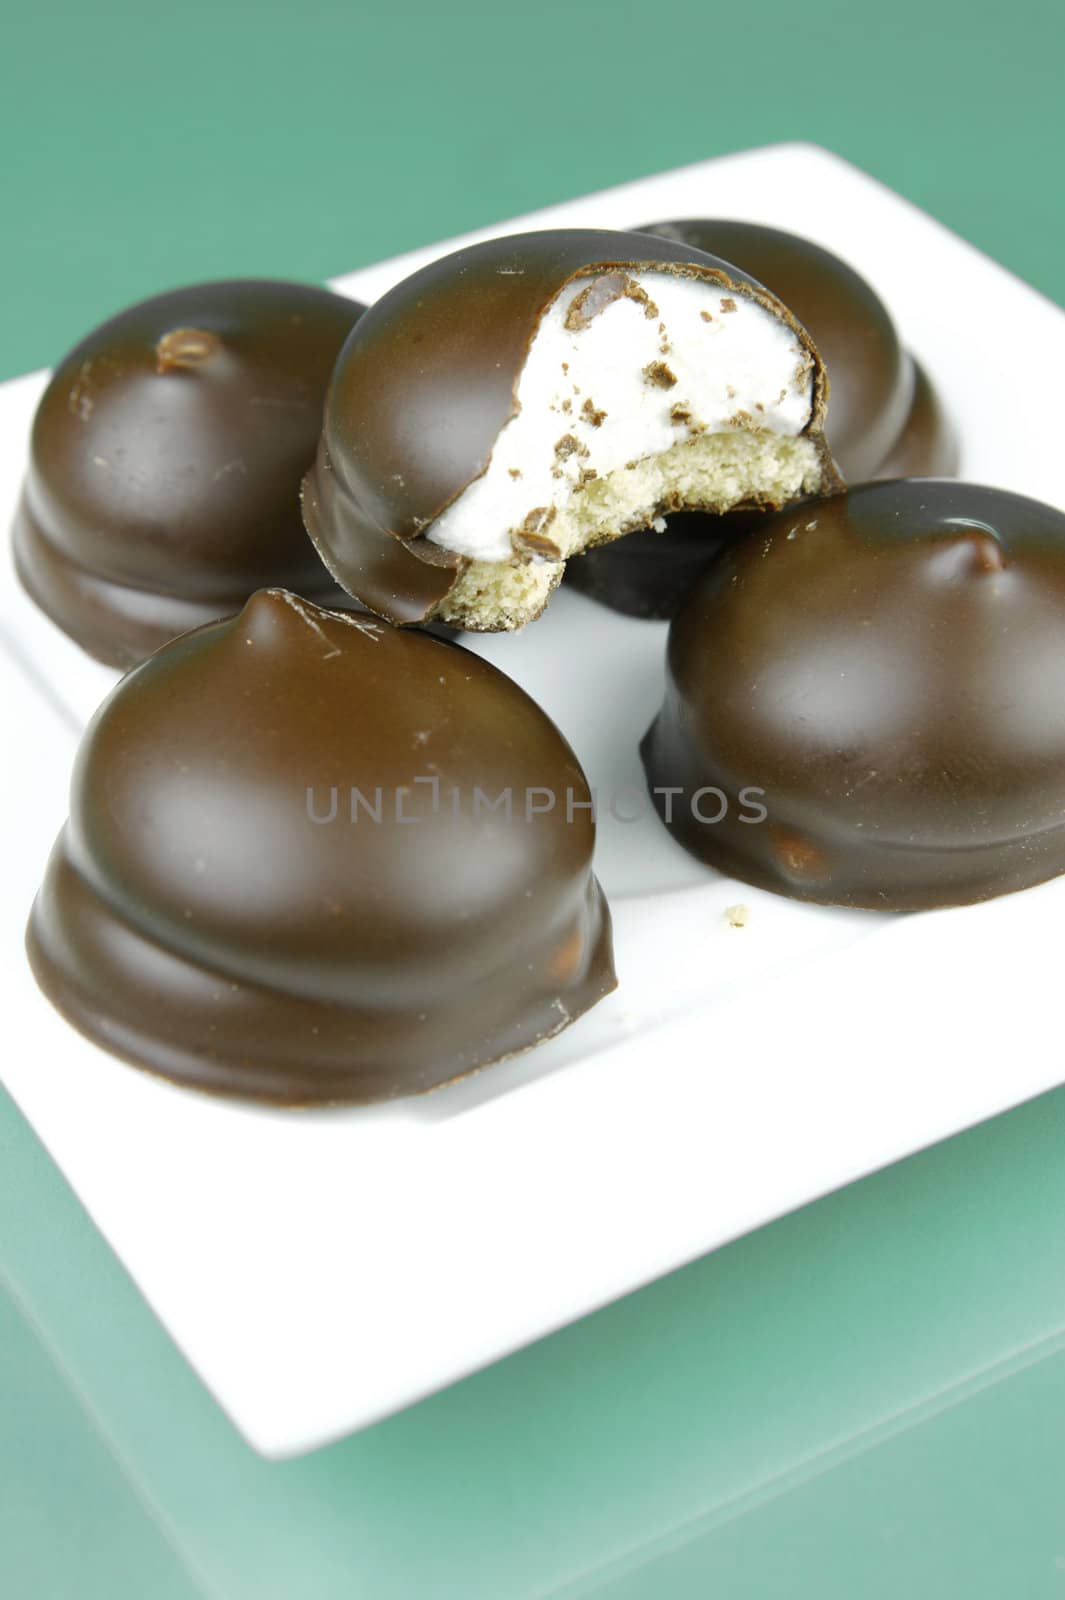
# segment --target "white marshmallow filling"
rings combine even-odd
[[[502,427],[487,467],[426,530],[426,537],[472,562],[444,607],[446,615],[488,626],[512,626],[536,613],[557,581],[567,556],[652,521],[663,506],[693,505],[721,512],[743,501],[782,503],[818,488],[823,470],[817,447],[804,433],[813,406],[813,363],[794,330],[756,301],[701,279],[664,272],[613,273],[574,279],[548,305],[533,339],[517,386],[515,415]]]

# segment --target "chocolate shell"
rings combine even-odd
[[[655,803],[675,838],[693,854],[728,875],[799,899],[874,909],[919,909],[969,903],[1026,887],[1065,871],[1065,513],[1018,495],[945,479],[879,483],[775,515],[721,556],[689,598],[670,630],[665,704],[642,744],[644,762]]]
[[[813,375],[811,409],[803,434],[814,441],[822,490],[841,486],[820,432],[826,397],[821,365],[807,335],[779,302],[746,274],[683,241],[577,228],[520,235],[478,243],[421,269],[384,296],[361,319],[340,356],[329,393],[317,463],[304,482],[304,521],[323,559],[342,586],[373,611],[401,625],[438,616],[467,627],[482,627],[474,607],[456,598],[471,559],[426,537],[433,524],[486,472],[502,430],[518,413],[517,386],[546,310],[575,279],[589,279],[589,321],[614,300],[637,298],[630,277],[643,271],[696,280],[758,304],[789,331],[800,370]],[[559,576],[565,561],[528,521],[513,533],[526,563],[545,557]],[[653,381],[670,382],[664,363],[654,363],[661,371]],[[575,412],[592,402],[587,394],[573,403]],[[689,503],[674,496],[662,509]]]
[[[238,610],[253,590],[279,584],[332,604],[348,604],[316,556],[302,526],[298,487],[316,448],[327,384],[339,350],[364,308],[322,288],[294,283],[252,280],[202,284],[161,295],[129,308],[96,329],[60,362],[38,408],[32,435],[30,464],[13,530],[15,563],[23,585],[41,609],[92,656],[116,667],[129,668],[179,633]]]
[[[824,425],[833,455],[847,483],[890,477],[951,475],[958,469],[957,440],[926,373],[901,345],[889,312],[869,284],[841,259],[807,239],[767,226],[735,221],[687,220],[652,224],[640,231],[679,240],[739,263],[783,301],[810,332],[825,363],[832,386]],[[653,619],[671,618],[697,579],[724,546],[754,525],[758,517],[737,513],[725,518],[695,514],[669,516],[664,532],[640,531],[619,543],[588,552],[567,569],[567,582],[596,600],[626,614]]]
[[[27,949],[40,986],[63,1014],[95,1042],[138,1066],[199,1089],[282,1104],[363,1103],[429,1090],[508,1056],[558,1032],[615,987],[608,910],[590,865],[594,840],[587,783],[574,754],[546,714],[503,673],[455,644],[359,616],[325,611],[282,591],[257,592],[235,619],[206,626],[171,643],[121,682],[90,725],[77,758],[68,823],[57,842],[31,916]]]

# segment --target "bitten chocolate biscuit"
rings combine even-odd
[[[463,627],[492,630],[519,627],[539,614],[571,556],[685,507],[724,511],[736,505],[776,507],[800,495],[832,491],[841,484],[821,433],[827,390],[820,360],[808,335],[774,297],[743,273],[683,242],[603,231],[559,230],[498,239],[472,246],[423,268],[382,298],[360,321],[341,354],[330,390],[317,463],[305,481],[303,505],[307,528],[336,579],[370,609],[400,624],[436,617]]]

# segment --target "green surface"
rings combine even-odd
[[[0,1423],[0,1485],[24,1486],[0,1497],[0,1543],[6,1570],[28,1575],[14,1595],[35,1595],[38,1570],[68,1568],[71,1600],[113,1599],[106,1582],[83,1585],[85,1506],[114,1498],[88,1554],[147,1540],[117,1482],[122,1473],[204,1594],[232,1600],[518,1600],[550,1594],[681,1600],[690,1595],[931,1600],[1037,1600],[1065,1594],[1065,1378],[1061,1353],[1065,1340],[1065,1093],[1056,1093],[823,1200],[360,1435],[298,1461],[268,1465],[243,1445],[159,1328],[11,1105],[0,1102],[0,1255],[72,1396],[68,1418],[54,1400],[58,1380],[27,1353],[27,1380],[8,1362],[5,1383],[24,1388],[15,1416]],[[47,1479],[40,1462],[63,1461],[75,1435],[82,1462]],[[79,1442],[93,1430],[103,1451]]]
[[[570,1593],[605,1600],[705,1600],[708,1594],[735,1600],[766,1600],[766,1596],[859,1596],[864,1600],[937,1600],[955,1596],[973,1600],[1058,1600],[1065,1595],[1065,1536],[1060,1461],[1065,1419],[1065,1355],[1059,1351],[1050,1359],[933,1416],[917,1430],[809,1481],[751,1514],[724,1519],[712,1515],[681,1544]]]
[[[171,6],[128,0],[26,6],[0,0],[0,125],[3,129],[4,298],[0,302],[0,377],[48,363],[102,316],[145,294],[208,275],[327,276],[548,203],[711,155],[784,139],[813,139],[845,155],[926,208],[1052,295],[1065,299],[1065,218],[1052,183],[1061,141],[1062,21],[1057,0],[1011,6],[896,0],[889,6],[767,0],[757,8],[670,0],[650,6],[546,0],[525,7],[505,3],[243,4],[197,0]]]
[[[0,1545],[6,1594],[52,1600],[114,1593],[116,1574],[121,1573],[128,1591],[161,1600],[191,1600],[200,1592],[173,1546],[151,1517],[133,1484],[115,1460],[94,1421],[71,1401],[71,1389],[44,1349],[35,1329],[0,1281]]]
[[[364,1434],[296,1463],[265,1465],[242,1444],[146,1309],[14,1108],[0,1096],[0,1591],[6,1600],[178,1600],[516,1600],[554,1592],[642,1600],[858,1600],[1040,1600],[1065,1593],[1065,1162],[1065,1093],[1058,1093],[807,1209]],[[133,298],[188,279],[240,273],[326,276],[475,225],[670,166],[777,139],[813,139],[858,162],[1058,299],[1065,300],[1065,222],[1052,183],[1061,134],[1062,23],[1057,5],[820,5],[712,9],[706,5],[377,6],[15,6],[0,0],[0,126],[3,130],[0,377],[51,361],[96,320]]]

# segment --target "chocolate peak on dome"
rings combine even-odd
[[[187,328],[177,328],[166,332],[157,342],[155,348],[157,373],[163,374],[176,368],[193,369],[224,350],[223,340],[211,330]]]
[[[24,489],[13,531],[16,566],[23,585],[43,611],[91,654],[110,665],[128,668],[180,632],[238,610],[251,591],[268,584],[285,585],[316,598],[346,604],[305,535],[299,509],[299,483],[315,452],[327,386],[338,352],[364,308],[316,285],[238,279],[179,289],[133,305],[92,332],[59,363],[37,410]]]
[[[670,629],[665,703],[641,746],[649,785],[673,836],[696,856],[729,875],[801,899],[876,909],[920,909],[973,902],[1040,882],[1065,868],[1065,513],[1010,492],[946,480],[905,480],[873,484],[765,519],[758,531],[725,552],[692,593]],[[699,790],[721,790],[728,798],[757,789],[765,819],[742,821],[736,804],[717,826],[700,822]]]
[[[305,480],[303,502],[307,529],[339,582],[371,609],[400,624],[434,617],[473,629],[513,629],[538,616],[573,553],[641,527],[668,511],[688,507],[723,511],[737,504],[775,507],[799,495],[837,489],[841,483],[821,436],[827,389],[821,364],[810,338],[781,303],[746,274],[684,243],[633,234],[574,229],[525,234],[471,245],[414,273],[374,305],[347,340],[331,384],[317,463]]]
[[[608,911],[590,867],[594,838],[586,779],[570,747],[540,708],[503,673],[455,644],[358,615],[329,612],[280,590],[254,594],[237,617],[185,634],[124,678],[92,722],[78,754],[69,813],[31,916],[27,945],[39,983],[67,1018],[103,1047],[156,1073],[214,1092],[289,1104],[374,1101],[430,1089],[521,1051],[558,1032],[614,987]]]

